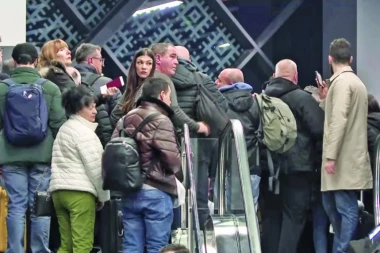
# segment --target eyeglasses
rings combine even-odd
[[[105,60],[105,58],[103,58],[91,57],[94,59],[100,60],[104,66]]]

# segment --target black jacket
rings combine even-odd
[[[259,126],[259,116],[258,105],[252,97],[251,93],[253,89],[250,85],[243,83],[238,83],[229,86],[225,86],[219,89],[228,102],[229,109],[228,109],[227,113],[230,119],[236,119],[240,120],[243,126],[244,132],[247,148],[248,160],[251,174],[259,175],[261,174],[259,168],[256,166],[258,163],[256,154],[257,150],[257,139],[255,133]]]
[[[112,135],[113,129],[111,125],[110,118],[110,114],[113,108],[117,103],[121,96],[120,91],[119,93],[114,95],[114,96],[107,99],[101,99],[97,104],[97,113],[95,121],[99,124],[96,130],[96,133],[104,147],[110,140]],[[90,90],[98,97],[103,97],[100,91],[100,87],[112,80],[110,78],[99,76],[97,80],[91,84],[86,83],[87,78],[96,73],[96,71],[94,67],[88,64],[79,64],[74,67],[80,72],[82,79],[82,85],[86,86]]]
[[[77,86],[74,81],[70,74],[66,71],[66,68],[61,62],[57,61],[51,61],[51,66],[47,67],[41,68],[39,72],[45,78],[51,81],[57,85],[62,93],[66,90]]]
[[[204,85],[221,107],[225,110],[227,110],[228,106],[227,102],[221,93],[217,88],[214,82],[210,77],[205,74],[201,73],[198,69],[196,65],[189,61],[179,58],[179,64],[176,70],[176,74],[171,78],[174,84],[176,90],[178,103],[179,107],[191,118],[197,121],[195,114],[195,108],[194,103],[196,100],[198,91],[197,84],[197,80],[195,75],[199,75],[200,79],[201,85]]]
[[[85,80],[94,74],[97,74],[96,69],[92,66],[88,64],[85,64],[81,63],[83,64],[78,64],[74,66],[80,73],[83,81],[84,80]],[[108,114],[110,114],[122,96],[120,91],[118,91],[118,93],[104,101],[102,101],[105,106],[107,110]],[[92,84],[92,88],[93,88],[95,93],[97,96],[101,94],[100,89],[100,87],[106,84],[111,81],[113,80],[109,78],[102,76],[99,75],[99,78]]]
[[[380,113],[378,112],[372,112],[374,113],[369,113],[367,119],[368,125],[367,123],[368,141],[368,149],[370,156],[371,160],[372,170],[374,169],[375,152],[376,147],[375,146],[377,136],[380,134]]]
[[[324,119],[324,113],[315,100],[310,94],[300,89],[300,87],[286,79],[282,78],[274,78],[267,87],[265,91],[266,95],[279,98],[287,104],[291,110],[296,120],[297,126],[297,140],[295,146],[286,154],[280,157],[281,169],[284,173],[305,172],[310,172],[320,170],[322,157],[322,148]]]

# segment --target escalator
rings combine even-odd
[[[216,214],[211,216],[206,223],[204,231],[200,231],[198,214],[192,210],[198,210],[196,204],[196,186],[194,181],[196,170],[193,170],[193,165],[196,165],[198,156],[194,147],[206,145],[215,140],[209,139],[190,139],[187,124],[184,128],[185,132],[182,148],[184,175],[189,183],[188,187],[187,203],[182,208],[182,218],[181,227],[173,232],[173,243],[180,243],[188,246],[191,252],[208,253],[238,252],[245,253],[261,253],[259,231],[254,204],[251,186],[246,146],[242,126],[239,120],[231,120],[231,125],[227,128],[218,141],[219,143],[217,167],[217,195],[215,201],[215,207]],[[226,186],[227,180],[229,184],[228,190],[232,190],[226,194]]]

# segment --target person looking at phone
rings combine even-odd
[[[326,82],[322,81],[322,85],[318,83],[322,101],[321,106],[325,111],[322,164],[321,171],[321,188],[323,205],[328,215],[334,231],[334,238],[333,253],[340,253],[347,252],[349,241],[353,238],[359,219],[357,199],[357,191],[372,188],[372,177],[367,142],[367,91],[365,85],[353,71],[350,65],[353,60],[350,43],[345,39],[341,38],[333,41],[330,45],[328,60],[334,72],[330,80],[328,92]]]

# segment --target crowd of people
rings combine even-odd
[[[296,122],[297,136],[294,146],[286,153],[273,153],[273,162],[279,169],[279,193],[273,191],[269,186],[268,152],[255,152],[268,149],[256,134],[262,122],[262,111],[250,84],[245,83],[243,71],[235,68],[223,69],[214,81],[193,63],[188,48],[167,43],[159,43],[137,51],[130,66],[124,91],[114,88],[102,88],[113,79],[101,75],[105,63],[100,46],[87,43],[81,44],[74,53],[74,64],[69,46],[61,39],[46,42],[40,52],[31,44],[21,43],[14,47],[11,59],[4,61],[0,85],[0,163],[5,186],[9,199],[7,222],[8,246],[6,253],[22,253],[26,213],[35,207],[35,192],[46,191],[51,193],[60,233],[54,232],[55,224],[47,216],[30,215],[30,247],[32,252],[91,252],[97,243],[97,213],[102,211],[104,204],[114,198],[120,198],[123,223],[123,252],[190,252],[181,245],[169,245],[174,215],[174,200],[179,197],[177,182],[183,180],[178,140],[182,135],[184,123],[188,125],[192,138],[218,137],[214,128],[218,114],[201,119],[197,112],[200,86],[206,88],[214,104],[231,119],[239,119],[243,125],[248,155],[254,201],[262,220],[261,243],[263,253],[329,252],[328,239],[330,223],[334,232],[333,253],[347,252],[350,241],[354,239],[359,219],[358,192],[372,188],[371,160],[376,138],[380,131],[380,106],[373,95],[368,94],[365,86],[351,68],[352,56],[350,43],[344,39],[336,39],[331,44],[328,58],[333,77],[304,90],[298,85],[297,63],[289,59],[278,61],[273,75],[263,88],[263,94],[280,100],[288,106]],[[148,175],[141,189],[134,193],[120,194],[103,189],[102,158],[104,149],[111,139],[119,137],[122,130],[131,135],[136,129],[140,131],[135,135],[142,171]],[[201,230],[210,216],[208,201],[214,197],[209,192],[209,178],[213,185],[216,175],[213,159],[216,159],[217,142],[199,146],[196,178],[198,211]],[[314,249],[301,244],[310,212],[312,216]],[[55,245],[49,244],[49,236],[60,238]],[[150,121],[139,129],[140,124],[148,117]],[[26,103],[13,103],[18,96]],[[31,142],[19,142],[19,137]],[[10,80],[16,85],[9,85]]]

